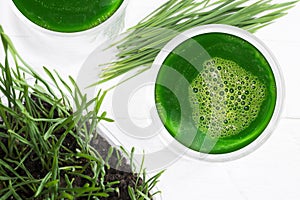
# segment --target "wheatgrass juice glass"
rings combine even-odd
[[[103,41],[117,34],[123,27],[123,23],[125,10],[129,0],[77,0],[73,1],[65,0],[28,0],[24,1],[20,0],[11,0],[10,4],[16,15],[30,27],[34,29],[35,31],[45,33],[49,35],[69,37],[70,36],[98,36]]]
[[[258,38],[247,32],[235,27],[224,25],[205,25],[187,31],[175,38],[166,45],[157,57],[153,65],[157,73],[155,87],[156,117],[160,119],[161,125],[165,130],[162,138],[172,144],[172,149],[181,154],[185,152],[187,156],[205,160],[216,161],[232,160],[243,156],[258,148],[270,135],[280,117],[284,93],[282,77],[278,64],[270,51]]]

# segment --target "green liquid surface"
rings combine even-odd
[[[157,108],[160,117],[166,128],[175,139],[187,147],[199,152],[214,154],[220,154],[232,152],[242,148],[248,145],[252,142],[264,131],[273,115],[276,103],[276,84],[273,72],[264,56],[252,45],[246,41],[238,37],[223,33],[206,33],[208,34],[199,35],[187,40],[174,49],[165,60],[157,76],[155,91],[155,96]]]
[[[60,32],[76,32],[86,30],[94,27],[100,24],[108,19],[119,7],[122,4],[123,0],[12,0],[21,13],[31,21],[36,24],[40,26],[49,30]]]

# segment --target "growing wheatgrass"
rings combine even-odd
[[[53,73],[44,67],[45,72],[48,76],[49,83],[24,62],[14,47],[12,42],[0,26],[0,35],[5,56],[3,64],[0,63],[0,91],[1,95],[0,102],[0,194],[1,200],[12,199],[20,200],[27,199],[46,200],[69,199],[102,199],[109,198],[111,194],[120,192],[118,186],[119,180],[109,182],[105,181],[106,172],[110,168],[109,161],[114,151],[118,156],[120,166],[123,156],[114,148],[109,149],[107,155],[101,156],[97,150],[89,144],[95,135],[98,123],[102,121],[112,122],[112,120],[106,117],[106,112],[100,112],[102,102],[105,96],[105,92],[100,91],[96,97],[88,102],[86,95],[82,94],[74,80],[70,77],[70,85],[55,72]],[[148,180],[139,172],[136,176],[141,183],[137,183],[132,187],[128,187],[131,199],[148,200],[153,196],[149,194],[149,189],[155,185],[161,173]],[[38,163],[38,169],[33,169],[28,166],[28,161]],[[133,152],[128,159],[133,162]],[[76,183],[78,179],[82,180],[80,184]]]
[[[168,42],[180,33],[197,26],[209,24],[226,24],[242,28],[252,33],[270,24],[275,20],[285,15],[287,10],[293,7],[299,0],[282,3],[272,3],[272,0],[261,0],[257,1],[241,0],[204,0],[200,1],[194,0],[169,0],[164,4],[134,26],[125,32],[124,37],[111,46],[118,48],[119,52],[116,56],[116,60],[110,63],[100,64],[103,66],[100,76],[99,84],[108,81],[125,73],[133,69],[137,70],[135,76],[150,68],[153,62],[160,51]]]

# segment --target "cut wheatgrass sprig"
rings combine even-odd
[[[267,26],[275,20],[285,15],[287,10],[293,7],[299,0],[282,3],[272,3],[272,0],[261,0],[257,1],[239,0],[204,0],[200,1],[194,0],[169,0],[164,4],[149,15],[136,25],[125,32],[125,37],[113,44],[119,51],[114,62],[103,64],[104,67],[101,72],[99,84],[110,80],[134,69],[138,69],[137,75],[150,68],[153,62],[160,51],[168,42],[180,33],[197,26],[209,24],[226,24],[242,28],[252,33],[263,27]]]
[[[53,73],[44,67],[45,72],[48,76],[49,82],[44,79],[25,63],[17,52],[9,38],[0,25],[0,35],[5,57],[0,66],[0,172],[0,200],[13,199],[17,200],[32,199],[36,200],[81,199],[111,199],[116,199],[120,193],[119,185],[121,180],[108,180],[106,176],[110,169],[109,161],[112,155],[117,155],[118,165],[122,165],[122,157],[117,150],[111,147],[106,155],[100,155],[99,151],[91,145],[91,139],[96,136],[97,125],[102,120],[112,122],[106,116],[106,112],[99,112],[105,93],[100,91],[96,97],[88,102],[86,95],[82,94],[74,81],[70,76],[70,85],[55,72]],[[135,178],[142,181],[138,185],[143,185],[143,189],[132,187],[136,195],[131,199],[151,199],[148,188],[153,186],[153,182],[138,178],[140,174],[133,174]]]

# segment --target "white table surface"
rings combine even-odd
[[[243,199],[252,200],[262,199],[283,200],[300,200],[300,120],[290,118],[300,118],[300,96],[299,92],[300,80],[300,62],[299,58],[300,46],[300,2],[298,6],[289,11],[289,14],[273,24],[258,31],[255,35],[265,42],[275,55],[279,62],[285,78],[286,88],[286,95],[285,110],[283,114],[283,118],[272,135],[266,143],[256,151],[241,159],[224,163],[212,163],[182,158],[168,167],[158,186],[162,193],[163,200],[180,200],[184,199],[193,200],[239,200]],[[98,44],[91,43],[85,46],[74,44],[62,48],[59,44],[47,48],[36,38],[31,35],[29,30],[12,12],[8,5],[8,0],[0,0],[0,23],[11,38],[19,52],[25,60],[39,71],[42,65],[57,69],[62,75],[71,75],[76,77],[79,69],[87,57]],[[125,26],[129,27],[137,22],[144,16],[166,0],[131,0],[128,7]],[[275,2],[287,2],[279,0]]]

